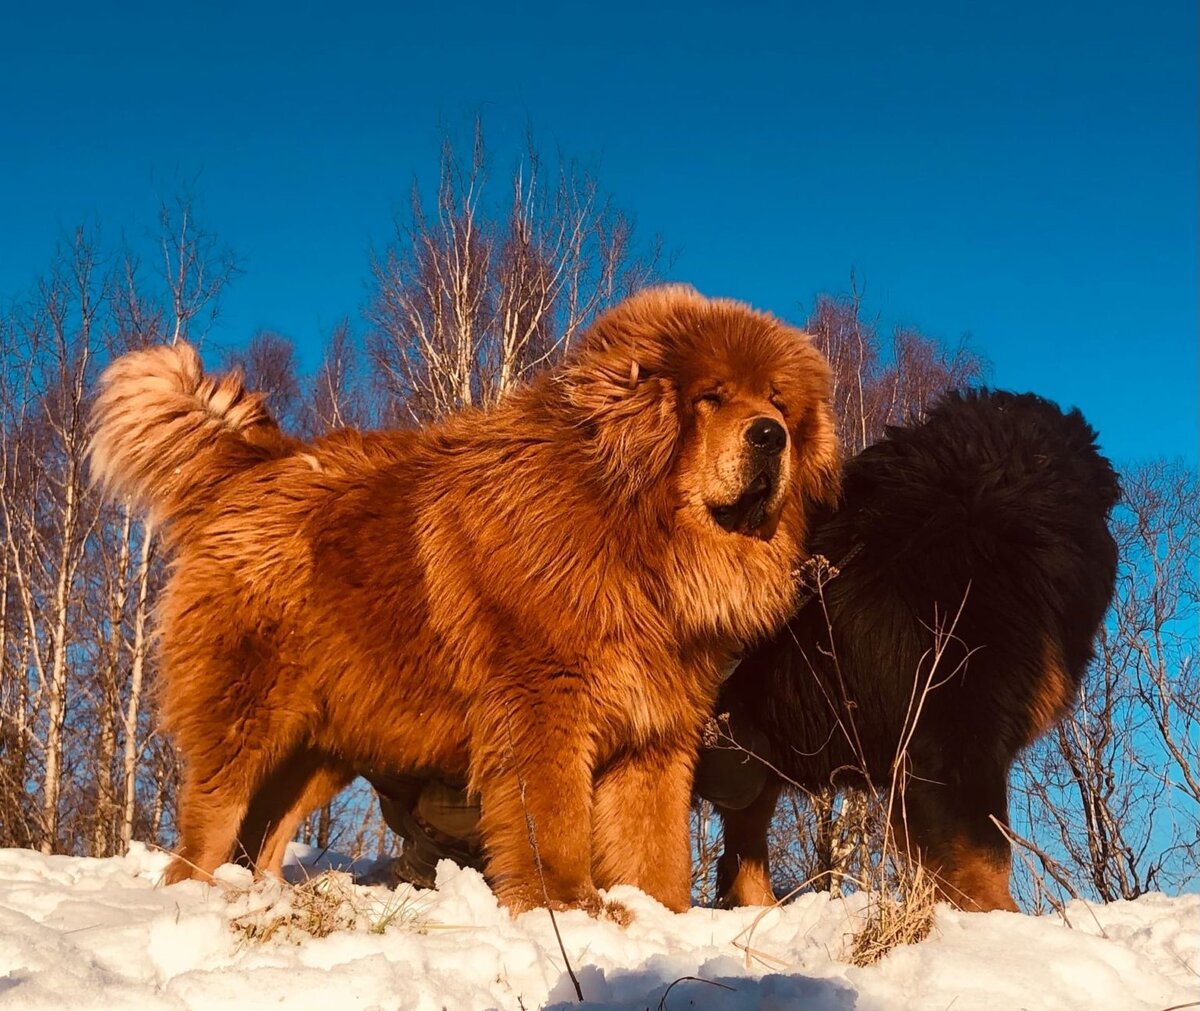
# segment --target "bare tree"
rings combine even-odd
[[[334,430],[347,427],[368,428],[374,425],[381,413],[375,394],[378,390],[367,383],[360,369],[360,355],[354,343],[348,320],[342,320],[334,328],[330,335],[320,364],[309,385],[308,393],[300,412],[299,431],[304,438],[313,438]]]
[[[414,183],[409,217],[397,224],[394,244],[371,260],[374,285],[367,313],[371,327],[368,349],[394,413],[424,421],[456,408],[492,403],[517,382],[558,357],[597,311],[649,281],[659,260],[656,246],[644,257],[635,256],[632,224],[602,193],[593,177],[562,157],[548,167],[532,142],[510,177],[507,201],[496,206],[489,201],[491,189],[482,128],[477,122],[470,153],[464,157],[448,139],[444,142],[436,192],[428,209]]]
[[[805,326],[830,363],[834,378],[836,419],[840,441],[846,452],[855,453],[881,438],[887,425],[908,423],[943,392],[980,384],[987,370],[987,362],[965,339],[950,347],[910,327],[896,327],[886,345],[877,320],[863,317],[862,295],[852,275],[850,294],[841,296],[819,295]]]
[[[1134,897],[1163,886],[1183,887],[1196,880],[1200,822],[1200,714],[1195,649],[1198,488],[1194,471],[1161,461],[1128,469],[1122,477],[1124,498],[1113,520],[1121,561],[1114,604],[1102,632],[1096,659],[1088,673],[1079,705],[1051,736],[1025,755],[1016,784],[1023,809],[1023,828],[1038,851],[1043,872],[1064,892],[1090,894],[1104,901]]]
[[[132,253],[116,257],[107,268],[91,235],[80,229],[62,246],[44,282],[0,317],[0,522],[5,536],[0,561],[0,828],[1,841],[53,850],[111,853],[134,837],[139,783],[153,791],[149,802],[156,806],[172,792],[173,763],[157,748],[149,752],[160,767],[152,772],[141,765],[154,734],[143,703],[151,673],[149,612],[162,566],[156,564],[152,536],[127,510],[101,503],[90,487],[86,470],[87,420],[93,379],[104,357],[171,336],[198,335],[211,322],[215,298],[230,275],[222,264],[208,259],[215,240],[197,228],[189,202],[162,214],[179,232],[161,237],[163,289],[151,296]]]
[[[294,344],[289,339],[270,331],[260,331],[254,335],[243,349],[234,350],[227,356],[226,367],[241,371],[249,388],[266,394],[266,404],[272,415],[284,430],[293,431],[297,429],[302,408],[302,395]]]
[[[160,204],[158,242],[161,253],[161,275],[169,300],[169,339],[172,344],[184,339],[200,345],[217,318],[222,294],[228,283],[241,272],[237,260],[229,249],[221,244],[215,234],[207,230],[197,222],[194,198],[189,193]]]
[[[42,758],[40,849],[52,853],[59,844],[59,804],[64,770],[65,728],[69,705],[70,652],[74,643],[76,584],[92,514],[86,499],[85,465],[87,397],[93,365],[96,318],[101,299],[95,250],[89,237],[79,229],[69,249],[63,249],[49,278],[40,284],[34,299],[17,324],[32,351],[34,414],[30,418],[41,435],[41,452],[32,458],[47,497],[27,503],[31,508],[10,518],[17,522],[12,535],[29,545],[28,552],[10,551],[24,608],[37,682],[35,695],[43,728],[40,738]]]
[[[40,826],[26,798],[27,785],[36,776],[35,759],[39,743],[35,731],[39,686],[45,682],[45,662],[40,640],[36,637],[37,617],[33,580],[37,564],[37,543],[31,535],[31,520],[43,495],[44,473],[37,460],[39,433],[35,420],[34,369],[33,355],[17,353],[28,345],[26,328],[14,312],[0,320],[0,408],[3,412],[3,440],[0,444],[0,514],[4,532],[3,579],[3,651],[0,655],[0,808],[8,845],[31,846],[40,841]]]
[[[1198,609],[1197,563],[1200,558],[1200,492],[1195,471],[1178,464],[1160,461],[1126,471],[1123,479],[1127,509],[1118,531],[1127,565],[1120,582],[1115,612],[1116,633],[1130,659],[1136,696],[1149,714],[1169,770],[1166,775],[1175,799],[1184,806],[1192,838],[1192,857],[1200,857],[1194,846],[1200,839],[1200,670],[1195,653]]]
[[[988,364],[965,339],[954,345],[947,345],[934,340],[911,327],[897,327],[892,332],[890,362],[874,377],[869,394],[872,404],[870,415],[875,425],[903,424],[918,416],[931,403],[947,390],[967,388],[981,383]]]
[[[709,801],[700,798],[693,805],[690,815],[690,825],[692,860],[692,901],[699,905],[710,905],[718,898],[717,885],[717,864],[722,850],[719,821],[715,816],[715,809]]]
[[[840,298],[827,295],[818,296],[806,325],[816,345],[825,355],[833,373],[835,397],[835,415],[840,443],[846,452],[856,452],[875,440],[882,431],[883,417],[872,417],[870,387],[879,369],[881,345],[877,321],[863,319],[862,298],[852,277],[852,294]]]
[[[1145,745],[1145,714],[1135,702],[1121,665],[1120,650],[1107,631],[1102,637],[1100,658],[1086,681],[1079,705],[1050,735],[1019,760],[1016,792],[1026,798],[1027,817],[1032,817],[1033,839],[1047,843],[1042,848],[1061,854],[1058,861],[1070,872],[1072,890],[1089,891],[1104,901],[1135,897],[1155,888],[1162,871],[1165,849],[1156,845],[1158,808],[1164,794],[1161,779],[1140,774],[1136,755]]]

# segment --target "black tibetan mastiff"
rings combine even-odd
[[[1118,476],[1096,447],[1096,434],[1077,410],[1066,413],[1037,395],[979,391],[945,396],[917,425],[897,428],[846,464],[843,503],[819,522],[811,548],[839,571],[810,573],[810,596],[783,630],[747,657],[725,687],[718,711],[729,713],[730,735],[770,761],[773,771],[737,755],[741,770],[731,775],[729,750],[708,751],[701,758],[697,789],[717,802],[725,823],[725,850],[718,875],[725,903],[741,905],[772,902],[766,831],[785,777],[806,790],[839,784],[890,788],[896,754],[905,749],[903,804],[894,805],[892,819],[897,839],[938,877],[944,896],[966,909],[1016,909],[1009,889],[1010,845],[988,816],[1006,820],[1008,771],[1014,758],[1072,706],[1113,592],[1118,553],[1107,522],[1119,495]]]

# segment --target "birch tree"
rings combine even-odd
[[[481,126],[477,123],[470,149],[464,156],[447,138],[443,145],[437,185],[427,206],[422,189],[414,183],[408,217],[397,222],[393,243],[372,257],[368,350],[393,414],[419,421],[438,417],[453,409],[494,403],[517,382],[557,359],[598,311],[651,280],[659,259],[656,245],[640,255],[635,248],[633,223],[604,195],[594,177],[562,156],[548,165],[531,141],[507,180],[507,196],[493,201],[489,163]]]
[[[1088,671],[1079,703],[1063,723],[1021,760],[1016,790],[1035,868],[1045,881],[1021,881],[1027,892],[1034,895],[1049,888],[1066,895],[1080,894],[1106,901],[1134,898],[1153,889],[1194,887],[1200,855],[1200,686],[1196,663],[1198,520],[1200,498],[1195,471],[1180,464],[1158,461],[1127,468],[1122,475],[1123,497],[1112,522],[1121,555],[1115,600],[1101,633],[1096,658]]]
[[[81,228],[59,252],[52,270],[26,302],[11,315],[8,329],[15,339],[17,384],[6,384],[21,400],[9,405],[5,437],[7,478],[3,511],[7,546],[6,578],[10,580],[23,623],[23,652],[29,667],[12,672],[21,679],[31,672],[34,682],[21,691],[23,714],[17,727],[40,764],[37,786],[40,793],[37,845],[44,853],[54,852],[60,841],[60,797],[64,775],[72,651],[79,612],[78,576],[94,509],[87,496],[85,467],[87,398],[94,364],[96,317],[103,299],[95,251],[90,238]],[[35,773],[31,765],[25,765],[26,782]]]

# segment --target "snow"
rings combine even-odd
[[[283,912],[304,912],[300,895],[277,882],[253,883],[244,869],[223,867],[218,885],[157,885],[167,858],[137,845],[126,858],[85,859],[0,849],[0,1009],[192,1009],[207,1011],[280,1007],[295,1011],[578,1007],[547,913],[538,910],[510,920],[478,874],[442,863],[436,891],[360,887],[335,874],[314,883],[348,897],[345,923],[324,938],[285,929],[254,938],[234,927],[277,922]],[[1156,1011],[1200,1000],[1200,896],[1147,895],[1136,901],[1097,906],[1076,902],[1067,907],[1068,927],[1058,916],[1032,917],[1002,912],[971,915],[940,907],[931,938],[896,950],[876,966],[856,968],[839,959],[864,907],[861,899],[807,895],[780,909],[670,913],[632,888],[612,892],[636,914],[628,929],[571,912],[557,917],[563,940],[590,1009],[657,1009],[674,980],[663,1006],[669,1009],[846,1011],[1086,1008],[1090,1011]]]

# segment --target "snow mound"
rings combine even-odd
[[[941,907],[930,939],[894,952],[877,965],[858,969],[839,960],[861,916],[863,902],[811,894],[775,911],[692,909],[676,916],[632,888],[613,891],[637,916],[628,929],[573,913],[558,916],[559,930],[586,999],[578,1004],[547,913],[538,910],[510,920],[478,874],[442,863],[436,891],[360,887],[335,870],[297,891],[272,881],[253,884],[240,868],[223,868],[218,885],[157,885],[167,858],[137,845],[125,858],[82,859],[0,849],[0,1009],[194,1009],[204,1011],[283,1007],[291,1011],[524,1008],[657,1009],[856,1011],[1020,1008],[1156,1011],[1200,999],[1200,896],[1152,896],[1105,906],[1069,905],[1069,928],[1057,917],[1036,918],[1007,913],[967,914]],[[310,923],[329,913],[323,929],[313,936]]]

